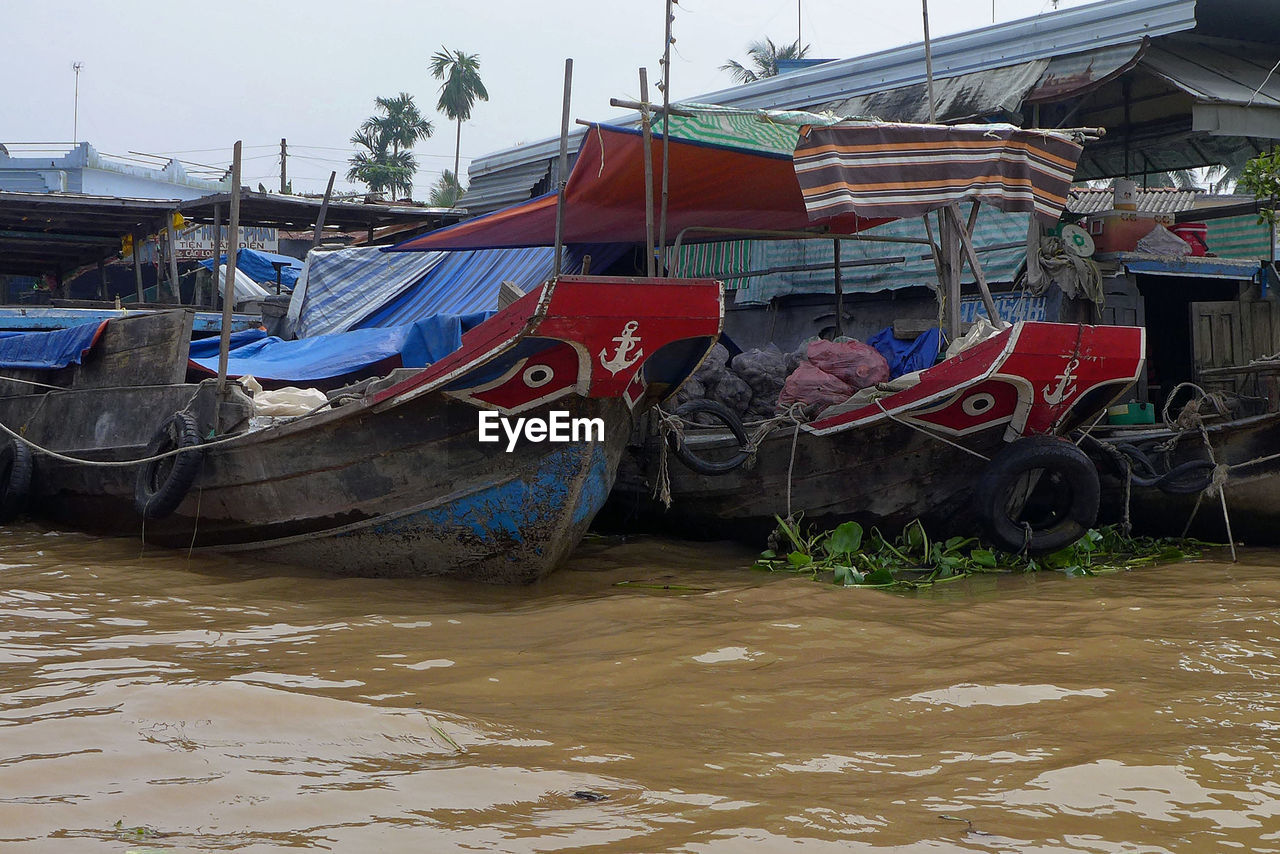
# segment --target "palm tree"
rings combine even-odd
[[[374,105],[386,115],[375,115],[366,120],[361,128],[375,131],[387,144],[392,152],[397,154],[402,150],[411,149],[418,140],[430,138],[435,130],[432,122],[422,116],[415,103],[412,95],[402,92],[393,98],[377,97]]]
[[[487,101],[488,93],[478,73],[480,63],[478,54],[467,54],[460,51],[451,51],[442,45],[441,49],[430,57],[431,74],[442,82],[437,108],[450,119],[457,122],[457,137],[455,147],[455,162],[453,175],[459,175],[461,123],[470,119],[472,107],[477,99]]]
[[[753,42],[746,48],[754,68],[747,68],[737,61],[731,59],[724,65],[720,66],[720,70],[728,71],[735,81],[742,84],[751,83],[761,79],[776,76],[779,72],[778,64],[780,60],[796,60],[805,58],[810,46],[801,47],[799,40],[780,48],[767,37],[763,40]]]
[[[429,197],[429,204],[433,207],[446,207],[451,208],[455,206],[463,191],[455,174],[446,168],[431,190]]]
[[[416,141],[430,137],[434,130],[433,124],[422,116],[410,94],[403,92],[396,96],[375,98],[375,105],[380,112],[365,120],[349,141],[365,149],[352,156],[349,161],[348,179],[366,184],[373,193],[389,192],[394,196],[412,197],[412,178],[417,170],[417,163],[411,149]]]

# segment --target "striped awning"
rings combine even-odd
[[[951,126],[874,123],[860,123],[811,128],[802,133],[794,154],[794,167],[811,221],[849,213],[868,218],[915,218],[953,202],[976,199],[1008,212],[1034,212],[1047,221],[1056,221],[1063,211],[1082,146],[1062,135],[1022,130],[1006,125],[973,125]]]

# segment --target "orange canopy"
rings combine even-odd
[[[852,233],[886,222],[889,218],[868,218],[849,213],[812,220],[806,208],[790,154],[770,154],[672,137],[669,144],[669,186],[666,241],[669,245],[688,226],[798,231],[826,225],[833,232]],[[646,236],[643,153],[643,139],[639,131],[593,124],[587,132],[565,190],[564,243],[643,243]],[[557,195],[553,193],[401,243],[395,250],[509,248],[554,244]],[[655,232],[661,196],[662,141],[660,137],[652,139]],[[684,242],[725,240],[727,236],[691,233]]]

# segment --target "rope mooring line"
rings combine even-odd
[[[926,436],[954,447],[974,456],[986,462],[990,462],[990,458],[980,453],[927,430],[897,417],[884,408],[880,398],[875,398],[874,402],[883,414],[893,421],[921,433]]]

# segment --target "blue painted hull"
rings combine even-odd
[[[36,514],[93,530],[140,537],[156,545],[235,552],[338,574],[368,576],[447,576],[493,583],[526,583],[545,576],[567,557],[605,502],[634,420],[622,400],[569,397],[523,414],[538,417],[553,408],[570,411],[574,417],[601,417],[607,427],[602,441],[555,444],[522,441],[508,454],[504,444],[479,443],[476,408],[431,393],[385,412],[357,406],[243,435],[242,440],[206,448],[202,471],[172,516],[143,523],[133,507],[135,468],[88,469],[42,457],[31,508]],[[113,446],[111,456],[124,459],[141,457],[141,447],[126,445]],[[147,410],[135,389],[131,407]]]

